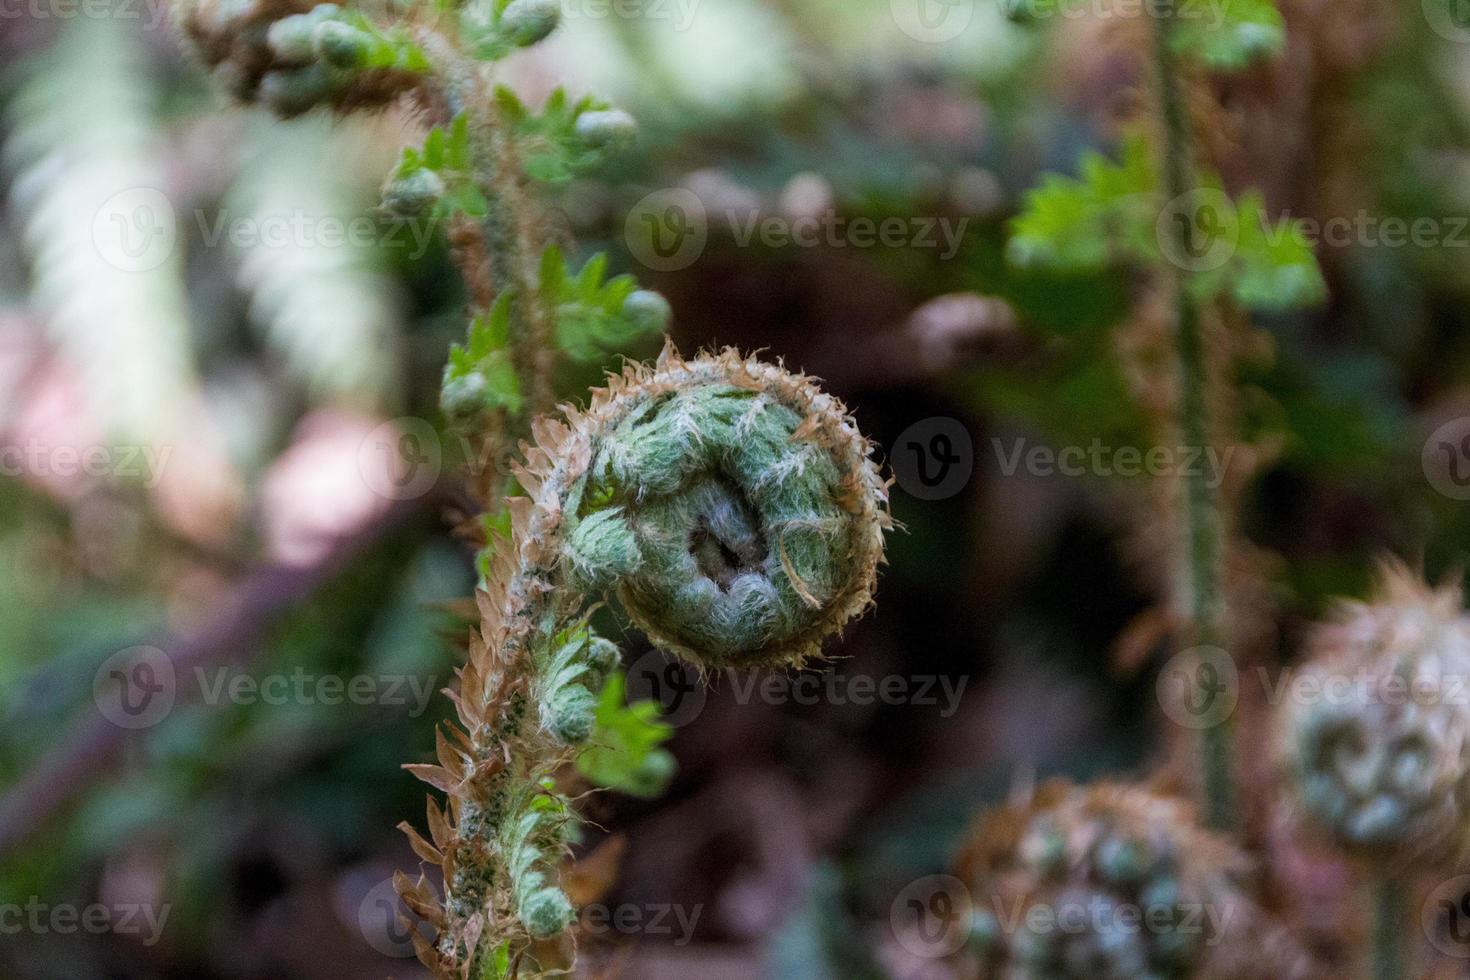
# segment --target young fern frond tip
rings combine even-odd
[[[1463,823],[1470,806],[1470,711],[1461,692],[1470,671],[1470,618],[1463,612],[1461,591],[1455,583],[1434,589],[1400,563],[1385,564],[1371,602],[1342,605],[1335,618],[1315,631],[1304,677],[1322,697],[1287,700],[1281,710],[1280,741],[1284,773],[1300,813],[1344,850],[1389,872],[1428,867],[1464,853]]]
[[[987,812],[974,828],[958,859],[955,874],[969,890],[974,910],[967,946],[953,957],[955,976],[969,980],[1275,980],[1309,977],[1309,961],[1286,929],[1255,902],[1244,886],[1252,871],[1248,858],[1226,837],[1200,827],[1190,804],[1142,786],[1108,783],[1080,786],[1055,781],[1039,787],[1030,798]]]
[[[615,594],[630,618],[661,647],[703,666],[799,665],[818,652],[823,641],[870,603],[888,519],[886,487],[870,457],[870,446],[840,403],[803,377],[730,351],[685,362],[668,348],[653,371],[632,369],[595,397],[587,412],[568,417],[587,462],[579,473],[547,471],[552,486],[567,478],[564,556],[569,580],[583,591]]]
[[[805,377],[730,350],[685,361],[667,346],[655,366],[631,365],[592,394],[586,409],[564,408],[563,419],[538,418],[516,478],[529,496],[511,498],[512,540],[500,544],[478,604],[483,617],[455,698],[461,728],[439,741],[439,765],[411,768],[450,797],[447,816],[430,807],[431,844],[410,831],[417,853],[444,870],[445,897],[441,907],[422,884],[403,883],[405,902],[440,931],[437,948],[424,950],[426,961],[444,976],[462,975],[508,954],[519,958],[523,976],[551,973],[571,964],[569,927],[576,912],[558,881],[574,817],[554,779],[595,738],[597,695],[618,663],[616,647],[587,628],[588,609],[599,595],[615,595],[628,616],[659,645],[702,666],[798,665],[818,654],[822,642],[869,605],[888,528],[887,486],[871,457],[872,447],[842,405]]]

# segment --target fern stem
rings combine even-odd
[[[487,306],[499,292],[510,290],[511,330],[509,340],[512,361],[526,401],[519,412],[506,412],[492,424],[480,426],[476,433],[491,442],[488,451],[496,463],[493,473],[485,474],[477,493],[486,505],[497,504],[509,489],[509,460],[516,445],[530,437],[530,420],[551,410],[555,402],[551,379],[554,354],[550,320],[537,295],[536,265],[542,250],[535,207],[520,180],[521,169],[513,138],[507,133],[482,65],[435,31],[425,30],[418,38],[445,80],[446,124],[463,112],[467,116],[476,165],[475,177],[486,200],[487,212],[478,229],[484,246],[483,256],[476,252],[462,258],[460,271],[472,302]]]
[[[1374,980],[1401,980],[1406,977],[1402,939],[1404,928],[1403,918],[1404,896],[1401,882],[1397,877],[1386,875],[1375,886],[1373,892],[1373,917],[1371,939],[1371,964],[1370,977]]]
[[[511,351],[528,402],[523,416],[530,419],[554,408],[554,395],[551,384],[552,342],[550,323],[538,295],[537,266],[543,248],[536,209],[522,182],[523,169],[515,142],[497,108],[491,87],[477,72],[470,130],[477,147],[477,174],[490,208],[484,226],[496,291],[511,290]]]
[[[1204,470],[1192,469],[1183,476],[1182,533],[1185,550],[1185,581],[1194,643],[1203,645],[1222,646],[1224,531],[1218,497]],[[1151,0],[1156,81],[1164,127],[1163,167],[1164,195],[1171,203],[1194,188],[1187,108],[1173,43],[1177,0]],[[1209,445],[1212,428],[1207,392],[1207,353],[1201,311],[1184,268],[1171,268],[1176,320],[1175,335],[1178,429],[1185,445],[1202,449]],[[1235,799],[1232,736],[1227,718],[1202,731],[1200,743],[1205,819],[1210,826],[1225,830],[1234,824]],[[1195,254],[1193,222],[1167,222],[1176,255]]]

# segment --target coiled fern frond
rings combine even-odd
[[[1464,614],[1461,589],[1454,583],[1434,589],[1400,563],[1389,563],[1382,570],[1371,602],[1343,604],[1333,621],[1318,627],[1313,637],[1301,689],[1318,696],[1288,699],[1282,706],[1279,743],[1288,787],[1301,815],[1346,852],[1392,872],[1430,868],[1463,852],[1465,814],[1470,811],[1470,708],[1464,686],[1470,674],[1470,618]]]
[[[886,488],[863,437],[841,403],[803,376],[729,351],[685,362],[668,346],[655,366],[633,365],[596,392],[585,410],[567,409],[562,420],[539,419],[517,479],[529,495],[510,499],[513,531],[478,599],[482,620],[456,699],[460,726],[439,744],[439,766],[412,768],[449,796],[447,815],[430,803],[430,841],[409,832],[419,854],[444,869],[445,899],[436,901],[425,882],[400,881],[407,902],[440,931],[437,949],[425,943],[420,955],[445,975],[484,975],[486,959],[518,963],[522,975],[539,975],[570,963],[569,928],[576,912],[557,880],[572,821],[568,802],[554,787],[554,777],[592,733],[597,691],[616,662],[616,648],[587,628],[588,608],[601,593],[615,594],[633,621],[661,645],[706,666],[797,665],[816,655],[822,642],[870,603],[889,519]]]
[[[1082,787],[1059,781],[1041,786],[1030,799],[984,814],[959,858],[956,870],[975,906],[968,948],[954,959],[958,976],[972,980],[1051,978],[1070,980],[1260,980],[1310,977],[1310,962],[1293,937],[1249,896],[1250,864],[1243,852],[1224,836],[1201,828],[1190,804],[1139,786],[1105,783]]]

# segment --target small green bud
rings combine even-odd
[[[298,115],[318,106],[330,98],[335,88],[335,81],[328,69],[319,63],[300,69],[268,72],[261,81],[259,92],[260,99],[280,114],[286,116]]]
[[[559,0],[512,0],[503,13],[500,22],[502,30],[511,42],[520,46],[530,46],[544,39],[552,33],[559,24],[561,11]]]
[[[622,307],[622,315],[648,333],[664,333],[672,317],[672,309],[668,301],[659,293],[649,290],[638,290],[627,297]]]
[[[543,728],[564,744],[575,744],[586,740],[591,735],[595,722],[597,699],[590,691],[577,683],[560,689],[541,705],[541,720]]]
[[[543,939],[557,935],[569,927],[575,918],[575,911],[566,895],[556,887],[545,887],[534,892],[521,903],[518,916],[534,938]]]
[[[453,420],[466,420],[475,417],[485,406],[485,394],[487,383],[483,375],[476,373],[446,379],[441,391],[440,404],[446,416]]]
[[[444,181],[437,173],[426,168],[421,168],[406,175],[390,180],[384,188],[382,204],[385,209],[400,216],[411,217],[422,215],[440,199],[445,191]]]
[[[271,24],[267,33],[267,43],[272,53],[279,61],[287,64],[304,65],[310,64],[317,57],[312,37],[319,19],[312,14],[306,13],[285,17]]]
[[[318,55],[314,43],[314,34],[316,27],[336,16],[340,11],[340,6],[328,3],[319,5],[304,13],[287,16],[270,24],[265,36],[267,45],[278,60],[286,64],[305,65],[315,61]]]
[[[575,122],[575,131],[578,136],[594,147],[605,148],[631,143],[636,137],[638,129],[636,121],[629,113],[620,109],[594,110],[581,113]]]
[[[335,20],[328,20],[317,25],[313,32],[312,37],[315,52],[323,60],[339,68],[357,68],[366,64],[374,45],[374,40],[370,35],[351,25]]]

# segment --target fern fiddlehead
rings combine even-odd
[[[513,532],[478,600],[483,619],[456,699],[461,729],[439,744],[439,765],[418,772],[450,797],[447,816],[430,804],[431,842],[409,832],[419,854],[444,868],[445,898],[438,904],[424,882],[402,882],[406,901],[440,930],[438,950],[423,950],[438,970],[496,976],[486,962],[517,961],[533,975],[568,963],[573,906],[557,883],[571,813],[551,780],[592,732],[596,690],[616,662],[616,649],[586,627],[587,609],[599,594],[615,593],[630,618],[662,646],[705,666],[798,665],[816,654],[822,640],[869,605],[888,520],[886,486],[870,456],[870,446],[839,401],[821,392],[809,379],[730,351],[685,362],[668,346],[655,366],[631,366],[562,420],[538,419],[518,479],[529,495],[511,500]]]

